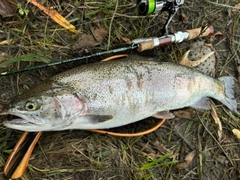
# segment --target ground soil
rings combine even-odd
[[[240,179],[240,147],[239,139],[232,133],[232,129],[240,129],[240,115],[232,113],[221,104],[214,101],[214,107],[223,127],[220,139],[218,133],[218,125],[214,121],[210,111],[198,111],[188,108],[174,112],[177,117],[167,121],[157,130],[147,135],[127,138],[96,134],[91,132],[78,130],[53,132],[44,132],[34,150],[25,173],[20,179],[40,180],[45,179],[62,179],[66,180],[75,179],[164,179],[171,180],[184,179],[188,180],[193,179],[218,179],[231,180]],[[30,11],[28,15],[22,15],[18,13],[9,17],[0,17],[0,42],[8,39],[8,44],[0,44],[0,62],[6,61],[27,54],[33,54],[37,58],[41,57],[55,61],[82,56],[110,49],[127,46],[126,40],[147,37],[161,36],[161,30],[167,18],[166,12],[144,17],[137,16],[136,12],[135,1],[120,1],[116,9],[116,1],[96,2],[90,0],[86,2],[69,0],[65,1],[40,1],[44,6],[53,8],[73,23],[80,33],[77,35],[62,28],[36,7],[21,0],[21,9]],[[229,0],[211,1],[195,0],[185,2],[169,26],[170,33],[199,27],[212,25],[218,34],[212,37],[197,38],[199,40],[212,45],[212,50],[215,51],[216,64],[215,77],[229,75],[235,78],[236,85],[235,90],[239,111],[240,95],[240,66],[240,9],[231,8],[238,4],[238,0]],[[47,68],[40,69],[4,77],[0,77],[0,109],[7,105],[12,98],[39,83],[52,75],[82,64],[93,63],[113,54]],[[135,50],[127,51],[127,53],[154,57],[164,61],[177,62],[179,57],[189,50],[194,42],[193,40],[177,44],[171,44],[163,47],[140,53]],[[23,132],[5,128],[1,123],[11,116],[1,116],[0,133],[0,179],[8,179],[2,171],[10,152]],[[111,131],[122,132],[138,132],[148,129],[158,121],[152,117],[137,123],[113,129]],[[18,62],[0,68],[1,72],[43,64],[32,57],[32,62]],[[154,164],[152,168],[141,170],[143,166],[159,159],[171,151],[174,156]],[[187,155],[193,151],[195,155],[188,164],[182,165]]]

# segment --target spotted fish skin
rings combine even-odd
[[[4,113],[13,114],[22,118],[17,120],[5,121],[4,125],[10,128],[26,131],[50,131],[72,129],[103,129],[121,126],[135,122],[151,116],[156,117],[159,113],[177,109],[189,106],[200,109],[209,109],[209,102],[207,97],[213,98],[219,101],[225,105],[232,111],[237,112],[237,104],[233,94],[234,81],[232,77],[223,77],[216,79],[203,74],[194,69],[168,62],[152,61],[146,58],[137,56],[134,56],[123,59],[84,65],[56,75],[17,98],[10,105]],[[36,108],[28,110],[35,104]]]

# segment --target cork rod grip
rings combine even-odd
[[[155,47],[154,42],[154,40],[153,40],[139,44],[139,46],[137,50],[140,52],[147,50],[153,49]],[[159,41],[159,45],[157,46],[161,47],[166,45],[172,43],[172,39],[171,37],[168,37],[164,38],[160,38]]]
[[[137,50],[140,52],[147,50],[153,49],[154,47],[154,41],[152,40],[150,41],[139,44],[139,46]]]
[[[204,37],[212,35],[214,33],[214,29],[213,26],[206,26],[204,27],[198,28],[190,30],[186,30],[189,34],[189,36],[188,40],[195,39],[193,38],[200,37]]]

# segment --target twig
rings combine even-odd
[[[116,2],[116,3],[114,12],[110,22],[109,28],[108,39],[107,50],[109,50],[110,45],[111,35],[112,23],[115,16],[115,14],[117,10],[118,4],[118,0]]]

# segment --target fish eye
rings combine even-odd
[[[27,111],[32,111],[36,110],[37,106],[38,105],[34,102],[32,102],[28,101],[27,103],[26,101],[25,108]]]

